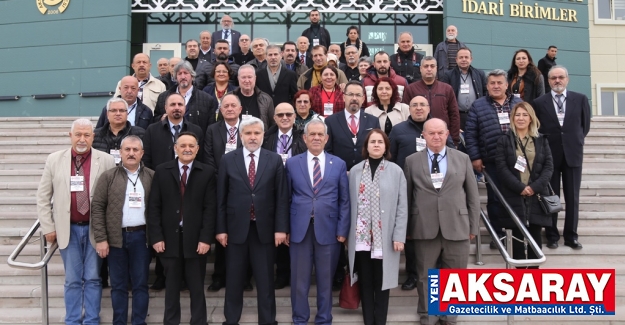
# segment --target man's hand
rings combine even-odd
[[[164,241],[161,241],[154,244],[153,245],[154,250],[158,253],[161,253],[165,251],[165,245]]]
[[[202,242],[200,242],[198,243],[197,252],[198,254],[203,255],[207,253],[210,249],[210,245]]]
[[[470,235],[470,240],[473,240],[476,236],[477,235],[471,234]]]
[[[290,246],[290,234],[287,234],[287,236],[284,244],[287,246]]]
[[[276,232],[275,235],[275,246],[277,247],[281,244],[286,242],[287,238],[287,234],[283,232]]]
[[[97,243],[96,246],[96,251],[99,257],[101,258],[105,258],[108,256],[109,252],[109,246],[107,241],[102,241],[104,242]]]
[[[472,165],[474,170],[481,173],[483,171],[484,167],[484,166],[481,159],[477,159],[477,160],[472,161]]]
[[[47,242],[52,243],[56,242],[56,233],[55,231],[47,234],[45,234],[45,237]]]
[[[398,242],[393,242],[394,250],[398,252],[401,252],[404,248],[404,243]]]
[[[341,236],[337,236],[337,241],[342,242],[340,243],[344,243],[346,240],[346,238]]]
[[[227,245],[228,235],[225,233],[221,233],[223,234],[217,234],[216,237],[217,241],[224,247],[228,246]]]

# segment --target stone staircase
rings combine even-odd
[[[625,167],[625,117],[595,117],[592,121],[590,133],[586,140],[584,166],[580,203],[579,238],[585,247],[578,252],[562,245],[556,250],[544,248],[547,258],[544,268],[615,268],[617,276],[617,316],[550,317],[542,316],[514,316],[515,324],[625,324],[625,255]],[[0,324],[41,324],[41,304],[40,271],[28,271],[11,268],[5,263],[9,255],[36,219],[35,195],[47,155],[52,152],[69,147],[69,126],[74,118],[64,117],[47,118],[0,118]],[[58,251],[49,263],[49,324],[63,324],[64,314],[63,291],[64,271]],[[396,288],[391,291],[388,324],[419,324],[416,312],[417,296],[415,291],[406,292]],[[482,226],[482,266],[475,265],[475,244],[471,248],[470,268],[506,268],[498,251],[488,249],[490,237]],[[225,290],[206,294],[209,323],[216,324],[223,322],[223,299]],[[291,323],[290,291],[289,287],[276,291],[279,323]],[[162,324],[164,292],[151,292],[149,324]],[[343,325],[362,324],[361,310],[345,310],[335,307],[333,311],[335,323]],[[241,324],[256,324],[256,292],[246,293],[244,311]],[[506,324],[506,316],[467,316],[459,318],[459,324]],[[30,262],[39,260],[39,243],[33,239],[17,260]],[[112,314],[109,288],[103,291],[101,318],[103,324],[111,324]],[[182,293],[183,323],[189,321],[189,298]],[[313,285],[309,296],[311,307],[315,306],[316,289]],[[484,185],[480,184],[483,206],[485,210],[486,197]],[[400,268],[400,281],[405,280],[403,256]],[[206,283],[209,284],[213,266],[209,262]],[[334,294],[335,303],[338,303],[338,294]]]

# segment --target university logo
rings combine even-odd
[[[67,8],[69,4],[70,0],[36,0],[38,10],[43,14],[59,14],[64,12]]]

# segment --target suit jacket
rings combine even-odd
[[[274,89],[272,90],[269,78],[270,78],[267,68],[256,70],[257,81],[256,84],[260,90],[271,96],[273,101],[274,107],[281,103],[293,103],[293,97],[298,90],[297,87],[297,77],[296,73],[290,70],[283,64],[281,68],[279,76]]]
[[[70,215],[71,201],[70,182],[72,158],[71,149],[65,149],[50,154],[47,158],[37,193],[37,210],[42,232],[46,234],[56,231],[57,241],[60,249],[65,249],[68,245],[70,237]],[[113,156],[91,148],[91,162],[89,180],[89,191],[90,203],[93,199],[94,189],[100,176],[107,170],[115,167],[115,162]],[[95,249],[95,242],[92,227],[90,224],[90,242]]]
[[[287,149],[291,150],[291,157],[293,157],[307,151],[307,147],[303,139],[303,131],[294,129],[293,127],[292,132],[291,145]],[[265,132],[262,148],[278,153],[277,151],[277,147],[279,139],[279,129],[277,125],[275,125]]]
[[[329,139],[325,147],[326,151],[337,156],[346,162],[347,170],[351,169],[354,165],[363,160],[362,155],[362,149],[366,135],[373,129],[380,129],[379,119],[372,115],[365,113],[361,108],[359,121],[360,121],[356,144],[353,141],[353,135],[349,129],[347,120],[345,116],[344,111],[338,112],[326,118],[325,121],[328,131]]]
[[[157,255],[165,257],[173,257],[196,258],[200,256],[196,251],[199,242],[209,244],[213,243],[215,236],[215,224],[216,204],[214,199],[216,190],[216,177],[214,168],[195,160],[189,172],[183,200],[180,191],[181,176],[177,158],[158,166],[154,174],[148,205],[148,218],[149,244],[153,245],[161,241],[165,242],[165,251]],[[179,237],[180,208],[183,212],[183,244],[182,251],[184,256],[180,256]]]
[[[202,136],[208,127],[208,126],[214,123],[216,118],[216,113],[220,105],[213,95],[203,92],[201,88],[193,87],[191,97],[186,105],[186,110],[184,115],[184,119],[202,128]],[[165,107],[167,96],[177,92],[177,87],[169,89],[161,94],[158,99],[154,113],[154,123],[160,122],[162,115],[166,114],[166,107]]]
[[[278,154],[262,149],[257,150],[258,164],[254,186],[251,188],[244,160],[243,149],[240,148],[223,156],[220,165],[220,171],[218,175],[218,185],[220,189],[217,194],[218,202],[218,208],[216,234],[228,233],[228,243],[244,244],[247,239],[250,227],[250,211],[253,204],[254,207],[258,236],[261,243],[273,245],[276,232],[289,233],[288,196],[287,184],[282,159]]]
[[[409,214],[408,233],[412,239],[424,240],[433,239],[437,236],[439,229],[446,240],[468,240],[470,234],[478,234],[479,228],[480,199],[477,184],[470,159],[466,154],[451,148],[447,148],[447,170],[440,191],[436,191],[432,183],[428,159],[428,153],[427,149],[411,155],[405,160],[404,171],[407,182],[407,189]]]
[[[240,46],[239,45],[239,41],[241,34],[241,33],[235,30],[231,29],[230,28],[231,45],[230,43],[231,47],[230,55],[233,55],[237,53],[241,52]],[[211,43],[214,47],[218,40],[223,39],[223,29],[213,32],[211,38]]]
[[[539,131],[547,137],[553,158],[553,162],[554,166],[560,166],[563,158],[569,167],[581,167],[583,160],[583,149],[585,137],[589,133],[591,113],[588,98],[583,94],[567,90],[567,97],[565,103],[565,115],[563,124],[561,127],[558,121],[556,111],[556,105],[551,93],[548,93],[535,99],[534,104],[537,117],[541,124]]]
[[[168,118],[164,120],[157,122],[149,126],[142,139],[144,146],[144,155],[142,159],[146,167],[155,170],[158,165],[175,159],[174,150],[174,138],[169,126]],[[182,128],[179,132],[189,131],[194,133],[198,138],[198,142],[201,146],[204,134],[200,127],[189,122],[185,119],[182,123]],[[201,161],[202,151],[200,150],[196,159]]]
[[[222,156],[225,154],[226,144],[228,140],[227,135],[229,133],[223,120],[209,126],[205,135],[203,148],[200,149],[204,151],[203,158],[203,162],[214,168],[218,172]],[[237,148],[242,148],[241,136],[237,133],[236,137],[237,141]]]
[[[152,109],[142,103],[140,99],[137,98],[137,103],[135,115],[134,126],[140,127],[145,130],[152,122],[153,118],[153,114]],[[107,111],[106,106],[104,106],[100,115],[97,123],[95,127],[97,129],[103,127],[108,121]]]
[[[336,236],[348,237],[350,226],[350,208],[349,189],[346,166],[344,162],[336,156],[326,153],[324,174],[320,183],[318,192],[314,194],[308,170],[307,151],[286,161],[287,182],[291,193],[291,205],[290,209],[291,225],[290,241],[297,243],[302,242],[309,226],[311,216],[314,210],[315,223],[314,221],[315,238],[319,244],[324,245],[337,244]]]

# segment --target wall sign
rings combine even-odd
[[[70,0],[36,0],[38,10],[43,14],[59,14],[64,12],[67,8],[69,4]]]
[[[505,4],[504,0],[492,1],[462,0],[462,12],[466,13],[487,15],[515,17],[522,18],[571,22],[577,23],[577,10],[573,9],[543,6],[536,2],[530,5],[521,1]],[[581,2],[581,0],[569,0],[569,2]]]

